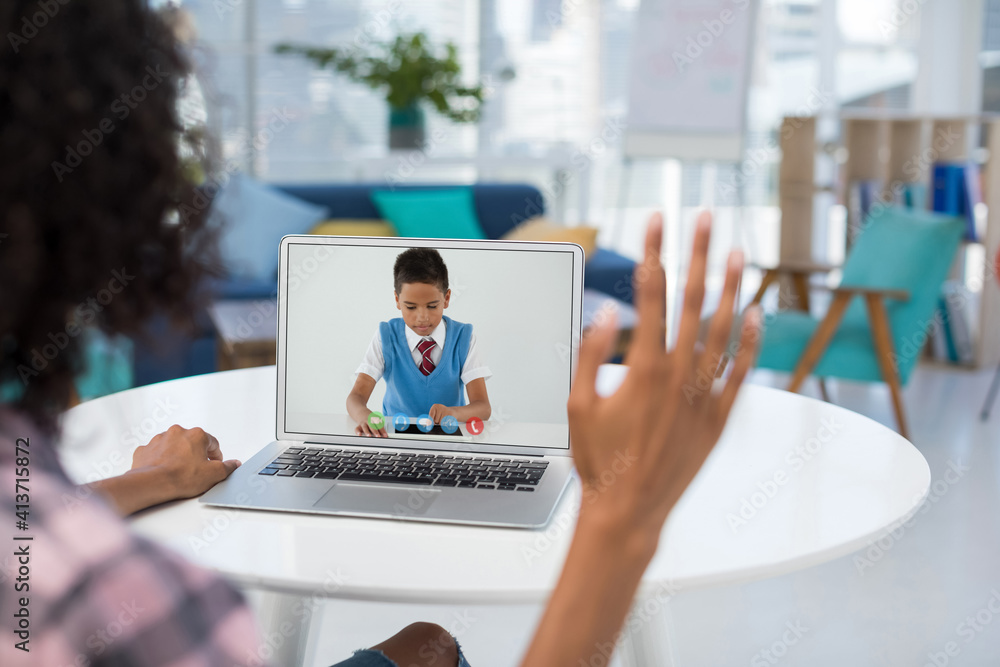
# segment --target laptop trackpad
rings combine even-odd
[[[440,490],[423,487],[409,487],[404,489],[364,484],[344,483],[337,484],[314,504],[314,507],[341,511],[360,512],[397,516],[417,516],[425,514],[440,493]]]

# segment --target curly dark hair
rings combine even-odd
[[[411,248],[399,254],[394,262],[394,289],[398,296],[404,283],[423,283],[437,286],[443,293],[448,291],[449,287],[448,271],[446,265],[438,251],[432,248]]]
[[[72,397],[74,377],[83,370],[82,331],[91,325],[111,334],[136,335],[150,316],[159,312],[186,323],[196,308],[195,286],[218,266],[213,233],[208,230],[197,190],[179,153],[183,144],[198,163],[205,157],[199,138],[184,130],[176,109],[180,83],[190,69],[168,26],[141,0],[4,0],[0,10],[0,112],[0,246],[0,389],[15,389],[14,406],[49,430]]]

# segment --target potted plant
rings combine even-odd
[[[389,121],[390,149],[420,148],[424,145],[425,131],[424,115],[421,103],[427,100],[442,115],[459,124],[478,121],[483,97],[483,84],[470,87],[461,84],[461,67],[458,61],[456,45],[445,43],[443,55],[437,55],[424,32],[412,34],[400,34],[393,41],[373,44],[368,49],[322,48],[281,43],[274,48],[275,53],[302,55],[322,68],[330,68],[345,75],[350,79],[383,92],[390,108]]]

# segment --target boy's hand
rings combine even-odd
[[[385,427],[385,420],[383,416],[380,426],[377,422],[378,428],[373,428],[370,421],[374,413],[368,408],[367,403],[376,385],[376,380],[365,373],[358,373],[353,387],[346,400],[347,414],[356,422],[355,435],[369,437],[388,437]]]
[[[455,416],[455,408],[449,407],[442,404],[433,404],[428,413],[435,424],[439,424],[443,418],[449,415]]]
[[[594,387],[599,366],[609,356],[616,334],[614,321],[594,329],[580,347],[578,372],[567,403],[574,459],[587,498],[581,516],[632,534],[658,535],[668,515],[716,443],[752,360],[758,338],[759,313],[756,309],[747,314],[739,344],[727,350],[737,289],[742,270],[742,254],[735,250],[729,257],[724,290],[703,351],[696,352],[712,217],[704,212],[698,220],[676,348],[665,350],[665,277],[660,261],[663,219],[657,214],[651,220],[647,231],[644,263],[636,268],[636,306],[639,320],[625,362],[630,372],[613,396],[599,398]],[[733,353],[736,357],[731,377],[718,392],[711,386],[721,358]]]
[[[371,437],[380,437],[387,438],[388,436],[386,429],[384,427],[377,429],[372,428],[367,422],[360,422],[355,429],[355,434],[360,436]]]

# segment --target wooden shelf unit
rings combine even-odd
[[[991,263],[1000,246],[1000,115],[938,116],[897,113],[851,111],[841,114],[842,125],[840,155],[846,155],[839,169],[839,178],[835,188],[842,204],[848,205],[852,186],[859,181],[873,181],[881,184],[881,202],[893,203],[895,190],[901,185],[921,183],[930,197],[934,163],[969,160],[972,134],[982,125],[988,157],[983,165],[983,199],[988,208],[986,230],[977,242],[985,246],[985,270],[978,285],[971,285],[973,291],[979,290],[974,366],[983,367],[1000,363],[1000,287]],[[782,122],[781,135],[782,162],[779,171],[779,203],[781,210],[781,261],[812,261],[813,197],[818,189],[814,182],[816,149],[816,117],[788,117]],[[848,237],[861,221],[851,220],[849,205]]]

